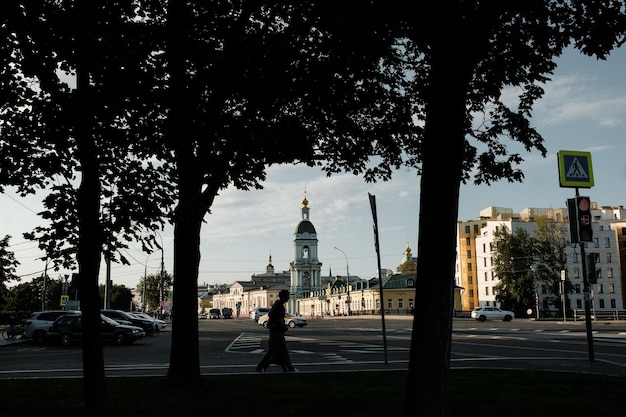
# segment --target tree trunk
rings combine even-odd
[[[100,186],[98,152],[93,133],[93,124],[94,116],[91,110],[89,58],[90,45],[88,33],[90,20],[93,15],[89,9],[90,0],[77,2],[77,17],[80,27],[86,29],[77,34],[78,43],[77,56],[77,79],[75,116],[76,124],[74,133],[77,145],[77,151],[81,172],[81,182],[78,189],[76,205],[79,222],[77,260],[79,268],[79,287],[82,316],[82,342],[85,404],[87,415],[99,416],[106,415],[107,408],[103,352],[101,338],[100,298],[98,288],[98,278],[102,245],[102,234],[100,222]]]
[[[197,301],[197,287],[200,256],[200,237],[201,223],[204,212],[200,212],[196,209],[199,196],[188,195],[181,192],[177,213],[186,213],[182,216],[177,216],[174,233],[174,277],[172,329],[172,342],[170,354],[170,365],[167,376],[178,380],[191,381],[200,377]],[[179,178],[184,182],[184,177]]]
[[[191,127],[192,123],[191,117],[193,105],[190,101],[187,93],[186,50],[187,45],[185,24],[186,2],[182,0],[171,0],[168,4],[168,21],[169,35],[167,49],[170,80],[169,91],[168,141],[172,144],[175,151],[178,191],[178,204],[175,215],[174,246],[174,267],[172,341],[168,376],[177,380],[190,381],[200,377],[197,312],[197,287],[200,256],[200,238],[201,222],[208,208],[202,202],[202,169],[196,168],[195,143]]]
[[[408,377],[405,416],[435,417],[447,415],[448,388],[453,302],[454,273],[459,194],[464,147],[465,103],[468,78],[463,69],[467,67],[458,41],[449,35],[439,37],[432,46],[431,89],[427,106],[423,150],[423,169],[421,179],[418,257],[415,301],[423,313],[418,321],[414,319]]]

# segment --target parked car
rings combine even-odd
[[[154,330],[157,331],[164,330],[166,327],[166,322],[163,320],[158,319],[153,317],[146,313],[142,312],[132,312],[133,315],[152,321],[154,326]]]
[[[497,320],[510,321],[514,319],[515,315],[512,311],[502,310],[496,307],[486,306],[475,308],[471,313],[471,317],[479,321],[492,320]]]
[[[199,319],[207,319],[207,313],[205,312],[203,312],[199,314]]]
[[[258,322],[258,319],[263,315],[269,313],[270,309],[268,308],[255,308],[251,311],[250,315],[250,318],[255,321]]]
[[[232,308],[223,308],[221,312],[222,314],[222,318],[225,319],[232,319],[232,312],[233,312]]]
[[[47,310],[35,312],[27,319],[26,319],[24,328],[25,332],[22,338],[28,338],[33,340],[37,344],[41,344],[45,343],[47,330],[57,318],[68,313],[78,311],[68,310]]]
[[[220,310],[215,308],[216,309],[210,309],[209,312],[209,319],[220,319],[221,315],[221,314]]]
[[[304,318],[287,312],[284,319],[285,325],[291,328],[298,327],[303,327],[307,325],[308,321]],[[267,323],[269,320],[269,314],[265,314],[259,318],[258,323],[260,325],[267,327]]]
[[[154,330],[153,322],[150,320],[136,316],[131,313],[126,312],[121,310],[109,309],[105,309],[100,312],[104,315],[120,323],[125,322],[130,324],[141,328],[148,334],[152,334]]]
[[[79,311],[59,316],[48,329],[46,336],[47,341],[61,344],[67,346],[82,339],[82,315]],[[120,324],[104,315],[101,314],[101,335],[103,343],[111,343],[115,345],[129,344],[135,341],[143,338],[146,334],[144,330],[139,327]]]

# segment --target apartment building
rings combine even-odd
[[[512,233],[519,228],[524,228],[530,233],[537,228],[536,220],[541,216],[563,225],[565,230],[563,242],[567,259],[566,277],[570,280],[574,288],[572,293],[567,294],[566,305],[567,310],[579,310],[584,308],[583,276],[580,244],[569,244],[569,224],[567,208],[526,208],[516,215],[511,208],[489,207],[481,211],[478,219],[458,222],[456,285],[462,287],[461,296],[461,310],[468,311],[478,306],[491,305],[498,305],[494,288],[498,281],[493,269],[493,259],[495,255],[494,234],[503,227]],[[596,311],[604,311],[623,310],[626,304],[623,290],[626,279],[622,265],[626,265],[626,212],[622,206],[602,206],[592,203],[593,229],[593,242],[585,243],[584,252],[593,254],[596,261],[597,283],[591,286],[592,308]],[[538,288],[539,305],[542,310],[555,309],[542,299],[547,290]]]

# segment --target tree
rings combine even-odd
[[[401,4],[414,65],[416,81],[410,93],[419,96],[424,104],[416,118],[424,123],[423,133],[407,151],[421,155],[420,210],[416,299],[425,299],[426,316],[414,321],[408,374],[405,414],[409,416],[445,416],[447,411],[453,296],[456,229],[460,183],[473,176],[476,184],[500,180],[521,181],[524,173],[514,167],[523,159],[514,149],[510,151],[501,139],[506,136],[527,151],[535,149],[545,155],[543,140],[530,121],[532,106],[543,93],[542,87],[555,67],[554,59],[571,43],[585,54],[603,58],[615,47],[623,42],[626,29],[623,1],[582,1],[462,1],[447,0],[435,2],[423,1]],[[505,103],[502,94],[504,86],[513,86],[519,92],[516,103]]]
[[[77,264],[80,274],[79,285],[85,330],[82,341],[85,376],[85,404],[90,415],[106,414],[106,397],[103,354],[98,330],[100,321],[98,287],[98,274],[103,247],[108,260],[114,258],[115,250],[124,247],[122,242],[137,237],[142,229],[163,225],[161,209],[170,205],[169,193],[163,192],[157,200],[150,194],[162,185],[164,190],[169,189],[160,169],[153,169],[153,163],[144,161],[150,140],[129,140],[128,122],[139,115],[138,106],[131,110],[125,104],[136,103],[136,95],[145,85],[132,75],[152,51],[142,40],[142,9],[137,2],[114,3],[81,0],[76,2],[52,1],[34,3],[15,1],[5,2],[0,15],[0,31],[7,41],[0,48],[0,57],[3,61],[0,77],[3,98],[1,111],[3,139],[0,143],[3,159],[0,169],[0,186],[13,185],[24,195],[40,188],[49,188],[52,192],[46,197],[43,217],[53,224],[28,235],[39,239],[42,248],[58,268],[59,263],[69,268]],[[76,85],[73,89],[59,76],[60,72],[76,77]]]
[[[143,307],[144,311],[148,308],[152,310],[157,310],[159,306],[161,290],[161,273],[156,274],[151,274],[141,278],[136,288],[136,292],[142,301],[143,299],[145,304]],[[163,283],[164,291],[167,292],[171,289],[173,281],[172,275],[166,271],[164,271],[163,278]]]
[[[45,293],[43,283],[45,278],[41,276],[27,282],[21,283],[13,287],[9,290],[10,296],[6,306],[7,310],[12,311],[18,311],[27,314],[42,310],[43,298],[47,299],[47,305],[49,309],[60,309],[60,300],[62,289],[62,279],[47,279]]]
[[[166,38],[163,68],[167,68],[164,125],[166,149],[171,153],[175,170],[172,180],[177,186],[177,204],[174,214],[174,272],[172,344],[168,377],[188,381],[199,377],[198,333],[196,304],[201,224],[219,192],[231,184],[242,190],[261,188],[267,166],[278,163],[323,164],[326,157],[335,156],[326,166],[328,172],[339,172],[333,161],[350,161],[355,170],[366,163],[353,158],[352,148],[374,154],[383,149],[381,144],[397,146],[392,139],[405,137],[412,127],[410,106],[397,104],[404,98],[397,83],[401,79],[398,68],[389,66],[387,71],[380,71],[381,57],[392,56],[393,46],[389,30],[380,31],[380,20],[362,21],[363,15],[373,16],[372,5],[351,2],[350,7],[332,2],[281,3],[277,2],[233,3],[222,5],[174,0],[167,3]],[[386,161],[371,174],[387,175],[396,164]],[[354,14],[357,3],[360,14]]]
[[[529,306],[535,306],[535,299],[537,295],[536,280],[533,270],[534,261],[533,256],[535,246],[530,233],[524,228],[520,227],[511,232],[508,228],[503,227],[494,233],[494,243],[496,250],[493,260],[494,271],[499,281],[495,286],[496,298],[501,304],[502,308],[514,311],[518,317],[522,317]]]
[[[567,260],[567,256],[565,250],[569,237],[567,231],[562,223],[553,222],[545,216],[541,216],[536,220],[538,228],[533,231],[534,250],[533,255],[536,261],[535,273],[547,295],[542,295],[545,304],[550,305],[561,312],[560,316],[566,315],[568,311],[563,311],[563,304],[561,300],[561,285],[563,285],[563,291],[565,296],[573,291],[573,285],[570,280],[566,279],[562,283],[561,271],[566,270]]]
[[[13,252],[8,250],[9,246],[10,235],[6,235],[4,238],[0,239],[0,305],[7,305],[7,298],[8,294],[7,283],[11,281],[18,281],[20,278],[15,274],[17,265],[18,266],[20,262],[16,260]]]
[[[131,310],[131,306],[133,299],[132,290],[123,285],[112,285],[111,293],[110,308],[113,309],[128,311]],[[105,286],[100,284],[99,289],[99,293],[102,300],[104,300],[105,290]]]
[[[499,281],[494,288],[497,294],[497,300],[502,303],[503,308],[512,310],[519,316],[523,316],[529,307],[537,308],[536,303],[537,297],[541,296],[545,304],[551,305],[562,312],[562,305],[560,301],[561,283],[561,270],[565,269],[567,258],[565,252],[566,232],[562,224],[552,221],[545,216],[541,216],[536,220],[537,228],[530,232],[520,227],[511,232],[505,226],[493,234],[495,238],[496,253],[494,257],[494,270]],[[571,292],[573,288],[571,282],[565,281],[565,294]]]

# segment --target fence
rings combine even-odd
[[[626,320],[626,310],[612,310],[608,311],[591,311],[591,320],[614,320]],[[574,320],[585,320],[585,311],[580,309],[574,311]]]

